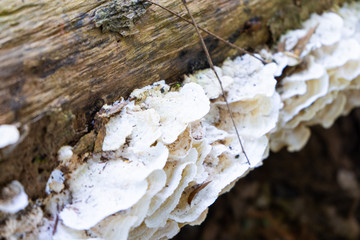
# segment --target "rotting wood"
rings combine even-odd
[[[101,0],[73,1],[44,0],[40,1],[2,0],[0,7],[0,123],[19,123],[29,129],[23,142],[15,147],[0,150],[0,184],[15,179],[20,179],[30,197],[38,196],[44,188],[48,175],[56,163],[55,159],[57,150],[61,145],[75,143],[79,138],[92,129],[91,121],[101,105],[111,102],[129,94],[134,88],[144,86],[161,79],[176,81],[185,73],[207,66],[206,59],[192,26],[152,5],[134,26],[139,33],[126,37],[111,32],[105,33],[95,26],[94,18],[96,11],[109,5],[112,1]],[[199,25],[245,48],[254,48],[276,37],[287,28],[295,27],[313,11],[319,12],[345,0],[298,1],[288,0],[228,0],[210,1],[189,1],[189,7]],[[234,56],[237,52],[209,36],[203,35],[216,65],[229,56]],[[175,11],[185,13],[180,1],[156,1]],[[247,22],[255,18],[259,20],[260,26],[254,31],[248,31]]]

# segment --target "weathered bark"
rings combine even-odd
[[[92,129],[91,122],[95,113],[104,103],[108,103],[127,95],[132,90],[162,79],[173,81],[179,80],[183,74],[206,66],[206,61],[193,27],[155,6],[151,6],[143,16],[137,20],[132,31],[137,33],[125,37],[113,32],[102,33],[101,29],[95,26],[95,16],[99,10],[109,6],[113,1],[102,0],[72,1],[44,0],[40,1],[2,0],[0,5],[0,123],[20,123],[24,138],[20,144],[3,149],[0,153],[0,184],[15,179],[20,180],[31,197],[37,197],[42,194],[49,173],[56,164],[56,152],[61,145],[74,143],[83,135]],[[320,12],[346,0],[243,0],[228,0],[210,1],[189,1],[189,6],[197,22],[203,27],[245,48],[255,48],[278,37],[285,29],[295,27],[312,12]],[[229,56],[234,56],[237,52],[212,37],[205,38],[215,63],[219,63]],[[159,3],[185,15],[181,0],[159,1]],[[255,28],[250,23],[255,23]]]

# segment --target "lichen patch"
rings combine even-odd
[[[103,32],[108,32],[110,31],[118,33],[124,37],[137,33],[135,26],[136,21],[143,15],[145,14],[146,10],[151,4],[145,1],[139,0],[112,0],[107,6],[97,10],[94,18],[96,28],[97,27],[101,27]]]

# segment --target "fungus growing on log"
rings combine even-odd
[[[260,166],[271,150],[276,151],[286,146],[289,151],[300,150],[308,140],[310,134],[309,125],[320,124],[327,128],[340,116],[348,113],[351,109],[360,105],[360,31],[359,27],[360,3],[343,6],[335,13],[313,14],[309,20],[303,23],[303,29],[288,32],[281,37],[278,51],[261,50],[260,55],[272,62],[265,65],[249,55],[226,60],[221,67],[216,68],[225,89],[244,148],[250,160],[248,164],[239,144],[214,74],[207,69],[185,77],[184,85],[174,90],[163,81],[134,91],[119,110],[100,126],[105,134],[100,151],[76,154],[69,145],[59,150],[60,165],[55,169],[48,182],[47,189],[48,197],[41,200],[45,213],[42,222],[37,225],[37,229],[23,231],[27,238],[48,239],[50,234],[55,239],[157,239],[174,237],[182,226],[189,224],[199,224],[205,219],[208,208],[221,194],[230,190],[234,182],[256,167]],[[103,112],[110,107],[104,105]]]
[[[15,180],[1,189],[0,198],[0,211],[13,214],[25,208],[28,204],[28,198],[26,194],[22,185],[17,181]]]
[[[2,136],[0,139],[0,148],[3,148],[9,145],[14,144],[18,141],[19,141],[20,135],[20,134],[16,126],[12,125],[7,125],[3,124],[5,125],[0,125],[0,135]]]

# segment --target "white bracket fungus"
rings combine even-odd
[[[281,109],[277,126],[270,136],[270,145],[272,150],[277,151],[285,145],[289,151],[299,150],[305,145],[310,135],[309,125],[320,124],[325,127],[330,127],[337,117],[347,114],[353,107],[360,106],[360,86],[359,82],[360,66],[360,32],[359,25],[360,3],[355,3],[342,8],[336,13],[326,13],[321,16],[313,14],[309,20],[303,23],[304,29],[290,32],[281,37],[285,50],[291,51],[299,40],[303,37],[314,27],[316,28],[299,57],[296,72],[289,76],[285,76],[279,84],[278,91],[285,106]],[[289,62],[289,54],[277,53],[274,57],[278,62]]]
[[[360,105],[360,2],[342,7],[337,13],[313,14],[309,20],[303,23],[303,29],[290,31],[281,38],[281,48],[277,52],[261,51],[262,56],[276,61],[265,65],[248,55],[226,60],[222,66],[216,68],[223,84],[246,152],[250,160],[250,165],[243,155],[214,74],[208,69],[186,77],[183,87],[173,90],[162,81],[141,89],[134,90],[129,100],[123,102],[117,113],[110,116],[104,127],[106,133],[99,151],[79,155],[73,154],[71,147],[63,147],[59,152],[60,166],[52,173],[47,186],[48,198],[44,201],[46,211],[53,216],[48,219],[49,229],[40,231],[52,231],[54,239],[149,239],[172,238],[185,224],[200,224],[205,218],[209,206],[223,193],[229,190],[237,180],[254,167],[260,166],[271,150],[276,151],[285,146],[290,151],[300,150],[310,137],[309,125],[320,124],[328,128],[337,117],[348,113],[352,108]],[[62,165],[68,167],[68,173],[64,174],[60,171]],[[282,70],[286,67],[292,68],[291,74]],[[104,106],[105,110],[112,107]]]
[[[5,125],[0,125],[0,149],[12,144],[14,144],[19,140],[20,136],[20,134],[16,126],[12,125],[8,125],[4,124]]]
[[[24,189],[20,182],[19,182],[15,180],[10,183],[1,189],[0,198],[0,211],[13,214],[25,208],[28,204],[28,197],[24,190]]]

